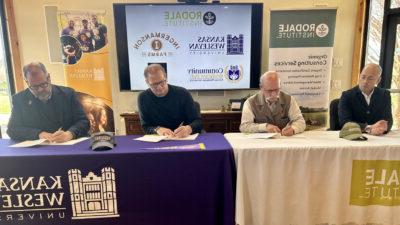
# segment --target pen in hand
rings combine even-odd
[[[282,130],[281,133],[281,134],[285,136],[289,136],[287,135],[289,134],[286,133],[288,129],[292,128],[292,134],[288,135],[290,136],[293,135],[294,135],[294,131],[292,127],[291,126],[293,122],[291,119]]]
[[[180,129],[183,125],[185,123],[181,122],[179,126],[174,130],[174,135],[173,133],[174,136],[182,130]]]
[[[52,136],[54,137],[59,135],[59,134],[63,132],[62,127],[61,127],[55,132],[54,132]]]

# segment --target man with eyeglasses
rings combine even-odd
[[[243,107],[240,127],[240,131],[246,133],[260,133],[264,132],[273,133],[280,133],[284,136],[291,136],[304,131],[306,126],[305,122],[295,98],[280,90],[280,81],[278,73],[274,71],[269,71],[260,76],[260,91],[246,100]]]
[[[363,132],[369,133],[373,135],[381,135],[388,132],[391,128],[393,122],[391,108],[391,100],[390,91],[377,87],[381,79],[382,68],[379,65],[371,63],[366,65],[361,72],[359,76],[358,85],[349,90],[343,92],[339,102],[339,122],[341,127],[348,122],[355,122],[359,124]]]
[[[18,141],[42,139],[46,139],[52,142],[65,142],[75,138],[86,136],[89,129],[89,122],[81,106],[76,97],[74,90],[70,88],[51,84],[50,75],[42,63],[38,62],[29,64],[23,67],[24,78],[28,86],[27,89],[13,96],[12,101],[12,113],[8,125],[7,134],[13,139]]]
[[[141,126],[146,134],[157,134],[165,136],[177,137],[181,138],[189,136],[190,134],[202,132],[202,123],[200,115],[189,92],[184,88],[168,84],[166,71],[164,69],[160,64],[152,64],[145,68],[144,73],[145,80],[149,88],[138,95],[138,105],[139,109]]]

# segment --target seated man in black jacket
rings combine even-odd
[[[26,140],[47,139],[52,142],[65,142],[75,138],[86,136],[89,129],[89,123],[81,105],[76,98],[74,89],[51,84],[50,75],[43,64],[39,62],[37,63],[31,63],[23,67],[24,78],[28,86],[27,89],[13,96],[12,101],[12,113],[8,125],[7,133],[12,139],[20,141]]]
[[[202,129],[202,124],[201,117],[196,109],[192,97],[188,91],[184,88],[168,84],[167,81],[167,75],[163,67],[158,64],[152,64],[147,67],[144,72],[145,80],[149,87],[149,88],[138,95],[138,103],[141,125],[145,133],[150,134],[156,133],[164,136],[185,137],[193,133],[199,133]]]
[[[389,91],[375,86],[380,82],[382,69],[378,64],[367,64],[363,69],[359,77],[358,86],[344,92],[342,94],[339,104],[339,121],[341,126],[348,122],[354,122],[358,123],[364,132],[374,135],[381,135],[388,132],[391,128],[393,122],[391,108],[391,97]]]

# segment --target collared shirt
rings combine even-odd
[[[374,91],[374,88],[371,93],[369,94],[371,95],[368,95],[361,91],[361,92],[365,99],[367,103],[367,105],[370,105],[371,98]]]
[[[267,132],[266,127],[268,123],[255,123],[255,116],[252,111],[251,106],[249,100],[246,100],[243,107],[242,112],[242,116],[240,128],[241,132],[250,133]],[[292,121],[291,126],[294,130],[295,134],[303,132],[306,128],[306,124],[304,119],[301,113],[301,111],[296,101],[292,95],[291,98],[288,114],[290,121]],[[271,109],[272,104],[271,105],[265,102]]]

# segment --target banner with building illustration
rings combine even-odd
[[[330,80],[331,72],[336,14],[337,9],[319,9],[315,10],[272,10],[270,14],[270,31],[269,54],[269,70],[275,70],[280,74],[282,90],[287,92],[294,96],[298,102],[302,112],[306,120],[308,129],[314,129],[326,126],[329,101]]]
[[[90,133],[102,131],[114,131],[111,85],[109,63],[109,51],[107,27],[104,23],[104,13],[93,12],[87,11],[83,12],[79,11],[58,11],[58,23],[60,32],[61,50],[67,86],[74,88],[78,93],[78,97],[82,104],[91,124]]]

